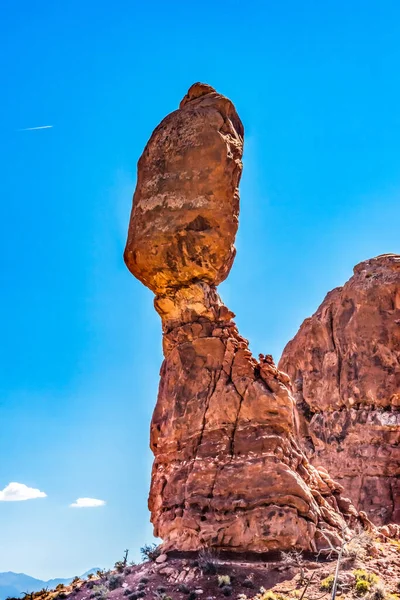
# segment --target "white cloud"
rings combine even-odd
[[[53,125],[44,125],[46,126],[30,127],[17,130],[19,131],[30,131],[48,129],[53,128]]]
[[[97,507],[105,505],[107,503],[103,500],[91,498],[78,498],[74,503],[70,504],[70,507],[80,508],[84,508]]]
[[[20,483],[14,482],[10,482],[4,489],[0,491],[0,501],[21,501],[33,499],[38,498],[43,498],[47,496],[46,494],[38,489],[32,488]]]

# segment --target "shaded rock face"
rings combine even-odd
[[[345,285],[330,292],[314,315],[305,320],[295,338],[286,346],[279,365],[291,378],[294,383],[296,400],[302,414],[301,426],[309,457],[314,465],[327,468],[332,477],[339,480],[357,507],[366,512],[375,524],[391,522],[400,523],[400,256],[387,254],[365,261],[355,267],[353,276]]]
[[[131,272],[156,293],[155,307],[162,319],[164,359],[158,397],[151,425],[151,447],[155,457],[149,501],[154,534],[164,540],[164,549],[193,550],[206,546],[229,550],[261,552],[294,547],[314,550],[327,545],[326,538],[337,541],[344,524],[342,511],[350,520],[357,515],[350,502],[340,498],[341,487],[333,482],[325,470],[312,467],[296,442],[296,413],[288,377],[279,371],[268,356],[255,360],[232,320],[233,315],[221,302],[215,286],[228,275],[234,256],[234,244],[238,215],[238,185],[242,167],[243,127],[231,102],[206,85],[194,84],[178,109],[156,128],[139,162],[137,186],[134,197],[125,260]]]

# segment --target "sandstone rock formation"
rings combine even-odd
[[[334,478],[340,481],[357,508],[366,512],[375,524],[400,521],[400,255],[387,254],[363,262],[355,267],[353,276],[345,285],[330,292],[314,315],[305,320],[295,338],[286,346],[279,365],[294,381],[296,400],[302,416],[302,434],[306,442],[309,457],[314,465],[325,467]]]
[[[239,551],[264,551],[295,547],[314,550],[327,545],[326,537],[337,540],[345,523],[341,511],[350,519],[356,516],[354,507],[340,496],[341,486],[333,482],[325,470],[312,467],[296,442],[295,409],[288,377],[277,369],[269,356],[254,359],[232,320],[233,315],[221,302],[215,287],[229,274],[235,253],[233,244],[238,223],[239,196],[238,186],[242,168],[243,127],[232,103],[208,85],[194,84],[177,110],[166,117],[153,133],[140,160],[125,256],[126,263],[131,272],[156,293],[155,306],[162,319],[164,359],[158,397],[151,425],[151,447],[155,456],[149,502],[155,535],[164,539],[164,549],[195,550],[203,546]]]

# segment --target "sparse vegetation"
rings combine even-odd
[[[198,565],[201,570],[205,574],[213,575],[217,573],[217,556],[216,552],[215,552],[210,549],[205,548],[200,550],[198,556]]]
[[[331,591],[333,586],[334,580],[334,575],[329,575],[329,576],[322,580],[321,583],[320,588],[321,586],[321,590],[327,591]]]
[[[222,588],[222,587],[226,586],[230,586],[231,582],[231,579],[229,575],[218,575],[218,586]]]
[[[370,590],[371,586],[371,583],[365,580],[357,580],[356,583],[355,587],[357,594],[362,595],[366,594]]]
[[[120,574],[113,574],[109,577],[108,584],[109,590],[111,591],[121,587],[124,580],[123,576]]]
[[[91,598],[95,598],[98,600],[106,600],[108,596],[108,589],[105,585],[101,584],[100,585],[94,586],[92,592],[90,596]]]
[[[384,600],[387,598],[387,594],[385,586],[380,582],[378,582],[373,588],[370,593],[368,597],[368,600]]]
[[[243,584],[244,587],[249,588],[251,589],[255,587],[253,579],[255,575],[251,574],[244,579]]]
[[[299,569],[300,573],[301,580],[305,580],[304,564],[304,560],[303,555],[301,551],[293,550],[294,551],[281,552],[281,559],[283,564],[289,567],[295,567]]]
[[[232,593],[232,586],[230,585],[226,585],[222,586],[221,590],[224,596],[230,596]]]
[[[151,561],[155,561],[158,556],[160,556],[160,548],[154,543],[150,545],[144,545],[144,546],[140,548],[141,555],[143,561],[149,560]]]
[[[122,559],[122,560],[116,562],[114,566],[118,573],[123,573],[126,567],[127,567],[127,563],[129,551],[129,549],[127,549],[124,551],[124,555]]]
[[[357,569],[352,572],[356,579],[355,586],[356,593],[359,595],[364,595],[370,591],[374,587],[379,583],[379,579],[377,575],[373,573],[370,573],[363,569]],[[378,598],[375,600],[379,600]]]

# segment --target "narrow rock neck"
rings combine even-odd
[[[217,292],[216,287],[203,282],[199,282],[188,286],[172,289],[165,294],[156,296],[154,303],[156,310],[162,319],[163,339],[163,347],[164,355],[167,356],[173,347],[196,336],[196,324],[209,324],[210,336],[218,329],[227,327],[237,329],[231,318],[235,316],[222,302]],[[199,336],[203,327],[199,328]]]

